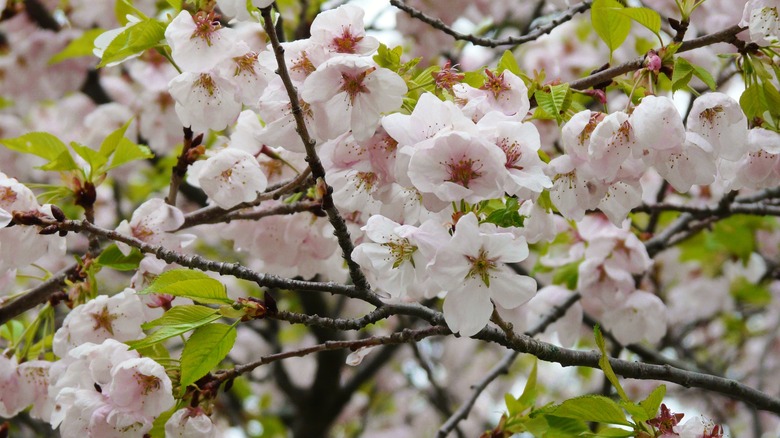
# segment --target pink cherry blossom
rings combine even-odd
[[[502,184],[504,179],[506,156],[498,146],[482,138],[458,132],[453,132],[429,140],[416,146],[409,163],[409,177],[412,183],[420,192],[433,194],[440,200],[446,202],[464,200],[471,203],[498,197],[503,194]]]
[[[154,198],[147,201],[135,210],[129,222],[125,220],[120,223],[116,230],[120,233],[130,236],[150,244],[165,246],[171,248],[180,248],[188,245],[194,240],[195,236],[190,234],[173,234],[172,232],[179,228],[184,222],[183,213],[177,208],[167,204],[162,199]],[[129,254],[130,247],[120,242],[116,243],[125,254]]]
[[[176,63],[183,71],[196,73],[207,72],[232,57],[241,55],[234,29],[222,27],[213,12],[209,13],[201,11],[194,16],[184,9],[173,19],[166,29],[165,38],[171,48],[171,56]]]
[[[216,427],[209,417],[199,408],[186,407],[178,410],[169,418],[165,425],[165,431],[166,437],[175,438],[215,438],[217,435]]]
[[[133,289],[128,289],[111,297],[100,295],[94,299],[76,308],[67,315],[62,326],[55,334],[53,341],[53,350],[59,357],[65,357],[72,348],[87,342],[99,343],[106,339],[111,338],[121,341],[135,340],[145,336],[140,326],[145,320],[143,305]]]
[[[324,46],[327,51],[338,54],[348,54],[369,55],[378,48],[379,42],[376,38],[366,35],[363,22],[364,10],[356,5],[346,4],[337,8],[320,13],[311,24],[310,33],[312,42]]]
[[[401,106],[403,95],[408,91],[403,79],[395,73],[387,69],[379,67],[367,59],[353,56],[338,56],[327,61],[308,77],[304,83],[301,93],[303,100],[315,106],[315,128],[319,138],[330,139],[351,129],[356,140],[361,141],[373,135],[382,113],[393,111]]]
[[[691,132],[701,135],[711,146],[715,155],[729,161],[735,161],[744,157],[747,152],[747,120],[738,102],[726,94],[714,92],[703,94],[693,102],[687,121],[687,129]]]

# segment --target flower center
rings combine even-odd
[[[316,70],[316,68],[308,57],[308,54],[305,52],[301,52],[299,58],[293,60],[292,63],[291,70],[295,72],[300,73],[307,77]]]
[[[357,95],[361,93],[370,93],[370,92],[363,82],[366,76],[376,70],[376,67],[372,67],[358,74],[354,75],[346,73],[342,73],[342,84],[340,90],[347,93],[350,98],[350,102],[353,103]]]
[[[220,29],[221,25],[218,20],[218,16],[212,11],[207,13],[203,11],[199,11],[193,18],[196,28],[190,38],[192,39],[199,38],[205,41],[209,47],[212,43],[212,39],[215,35],[216,31]]]
[[[218,87],[217,86],[213,79],[210,75],[206,73],[202,73],[199,77],[195,84],[196,86],[201,88],[205,90],[210,96],[214,96],[214,94]]]
[[[343,30],[342,35],[337,37],[333,38],[331,46],[337,53],[345,53],[352,54],[356,53],[356,45],[364,38],[361,36],[356,36],[351,33],[351,29],[346,26]]]
[[[381,244],[388,248],[393,261],[393,268],[399,268],[404,262],[408,261],[415,267],[414,261],[412,257],[417,250],[417,246],[411,244],[407,238],[403,238]]]
[[[115,315],[110,314],[107,306],[104,306],[100,312],[91,313],[90,315],[93,319],[95,324],[93,327],[93,330],[104,329],[113,336],[114,335],[113,330],[112,322],[119,317]]]
[[[233,58],[236,63],[236,67],[234,72],[234,76],[238,76],[242,74],[256,75],[255,66],[258,57],[257,53],[250,52],[240,57]]]
[[[17,200],[17,196],[16,192],[9,187],[0,187],[0,201],[10,204]]]
[[[471,264],[471,268],[467,274],[466,278],[475,278],[479,277],[486,286],[490,287],[490,273],[497,269],[497,258],[489,258],[487,251],[483,248],[481,248],[477,257],[467,256],[466,257]]]
[[[721,114],[725,112],[724,108],[720,105],[716,105],[711,108],[704,109],[699,115],[700,120],[707,122],[711,127],[715,126]]]
[[[378,179],[377,175],[373,172],[357,172],[356,177],[356,190],[362,190],[369,193],[376,183]]]
[[[146,375],[136,372],[133,377],[142,389],[142,394],[147,395],[152,392],[159,390],[161,386],[161,379],[155,376],[151,375]]]
[[[498,98],[499,95],[503,92],[511,89],[511,87],[504,79],[504,72],[497,75],[492,72],[488,69],[484,69],[487,76],[487,80],[480,89],[489,91],[493,94],[494,98]]]
[[[452,90],[453,86],[461,81],[465,78],[464,74],[458,72],[456,68],[451,65],[451,61],[448,60],[445,65],[440,71],[431,73],[431,74],[435,81],[437,87],[443,89]]]
[[[508,139],[504,138],[499,141],[498,145],[504,152],[506,156],[506,160],[505,167],[511,169],[523,170],[525,168],[518,163],[522,157],[522,151],[519,144],[515,141],[509,143]]]
[[[456,162],[454,161],[446,164],[450,177],[447,181],[455,183],[469,189],[469,184],[474,180],[482,176],[482,172],[479,172],[482,166],[478,164],[480,160],[476,160],[463,158]]]

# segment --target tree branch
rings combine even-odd
[[[546,24],[538,27],[524,35],[517,37],[509,37],[501,39],[495,39],[480,37],[470,34],[461,33],[456,31],[437,18],[431,17],[416,9],[408,5],[402,0],[390,0],[391,5],[395,6],[413,17],[451,36],[457,40],[466,41],[478,46],[482,46],[494,48],[507,45],[516,46],[531,41],[535,40],[544,35],[549,33],[561,24],[571,20],[576,15],[587,10],[591,7],[592,0],[586,0],[572,7],[561,13],[558,17]]]
[[[271,13],[271,7],[261,9],[265,29],[273,47],[278,67],[276,72],[281,78],[290,100],[292,113],[296,122],[296,130],[300,137],[306,150],[306,158],[316,183],[325,185],[325,192],[323,196],[322,205],[334,229],[334,233],[343,252],[343,257],[347,264],[350,276],[358,291],[370,293],[370,286],[359,266],[352,260],[351,255],[354,248],[346,223],[333,203],[332,190],[325,182],[325,170],[315,150],[316,142],[310,135],[306,126],[297,91],[289,75],[284,58],[284,49],[274,28]]]
[[[44,303],[50,298],[52,294],[60,290],[68,278],[76,274],[79,268],[78,264],[73,264],[58,272],[45,281],[26,293],[0,307],[0,326],[4,324],[13,318],[31,309],[40,304]]]

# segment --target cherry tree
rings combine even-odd
[[[770,0],[329,1],[205,0],[0,0],[0,436],[127,437],[481,436],[695,438],[778,436],[780,432],[780,226],[780,67],[780,3]]]

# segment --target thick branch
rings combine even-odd
[[[531,41],[535,40],[544,35],[549,33],[563,23],[569,21],[576,15],[589,9],[591,6],[592,0],[587,0],[582,2],[561,13],[558,17],[548,23],[538,27],[524,35],[516,37],[508,37],[501,39],[495,39],[480,37],[470,34],[461,33],[456,31],[437,18],[431,17],[416,9],[408,5],[402,0],[390,0],[390,4],[402,10],[411,16],[449,35],[458,40],[466,41],[478,46],[484,46],[493,48],[506,45],[515,46]]]

